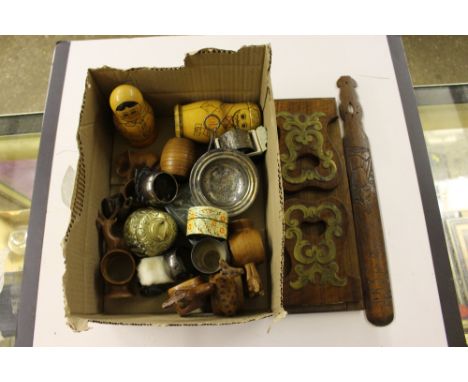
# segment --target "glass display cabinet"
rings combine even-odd
[[[460,314],[465,332],[465,337],[468,342],[468,159],[468,84],[458,85],[424,86],[414,87],[421,123],[423,128],[439,206],[444,228],[454,282],[458,300]]]
[[[12,346],[15,342],[18,309],[21,289],[28,224],[39,143],[42,118],[42,114],[23,114],[25,115],[5,116],[0,117],[0,346]]]

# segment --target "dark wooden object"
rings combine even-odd
[[[345,134],[344,145],[347,168],[349,176],[351,194],[361,268],[365,306],[367,319],[372,323],[379,326],[388,325],[393,319],[393,307],[387,263],[384,239],[371,158],[369,142],[362,125],[362,110],[355,89],[358,85],[350,76],[343,76],[338,80],[337,84],[340,89],[340,114],[343,121]]]
[[[337,107],[334,99],[304,99],[300,100],[275,100],[280,141],[280,147],[283,181],[285,192],[285,263],[283,285],[283,305],[289,313],[328,311],[355,310],[363,308],[363,302],[359,267],[351,203],[340,130],[337,121]]]

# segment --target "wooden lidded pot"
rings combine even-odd
[[[259,275],[255,265],[261,263],[265,260],[265,251],[263,241],[260,232],[253,227],[253,222],[249,219],[244,218],[235,220],[230,224],[231,234],[228,241],[230,250],[233,258],[233,263],[237,266],[243,266],[245,269],[248,289],[250,298],[259,295],[263,295],[263,286]]]
[[[194,142],[189,139],[181,137],[174,137],[167,141],[162,150],[160,164],[161,170],[172,175],[183,177],[187,177],[190,173],[190,171],[196,159],[196,150]]]

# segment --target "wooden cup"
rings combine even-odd
[[[190,173],[190,171],[196,159],[196,150],[194,142],[188,139],[180,137],[174,137],[176,138],[169,139],[164,146],[162,151],[160,164],[161,170],[172,175],[183,177],[187,177]]]
[[[125,250],[119,249],[112,249],[105,254],[101,260],[100,267],[101,274],[107,285],[106,296],[112,298],[121,298],[134,296],[133,295],[130,290],[130,283],[134,276],[136,269],[135,261],[131,253]]]
[[[230,224],[231,234],[228,242],[235,266],[244,266],[246,273],[247,284],[250,297],[264,294],[262,282],[255,265],[261,263],[265,260],[265,251],[262,238],[260,232],[253,227],[253,222],[249,219],[237,219]]]

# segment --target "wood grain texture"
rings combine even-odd
[[[283,183],[285,191],[285,260],[283,290],[283,304],[286,310],[291,313],[355,310],[363,308],[363,303],[360,274],[351,203],[340,130],[337,121],[337,107],[334,99],[275,100],[280,141],[280,150],[282,162]],[[294,165],[289,167],[289,173],[296,177],[300,174],[309,174],[303,181],[293,185],[288,180],[284,181],[284,166],[291,162],[291,148],[294,144],[298,149],[298,154]],[[295,124],[301,130],[308,124],[313,125],[304,132],[292,131]]]
[[[237,266],[243,266],[245,269],[246,281],[249,297],[253,297],[264,294],[262,281],[255,264],[259,264],[265,262],[265,249],[260,231],[254,228],[252,220],[245,218],[235,220],[230,223],[230,236],[228,242],[234,265]]]
[[[168,140],[164,146],[161,155],[161,160],[160,162],[161,170],[175,176],[186,177],[190,174],[190,171],[196,159],[196,150],[195,143],[189,139],[176,137]]]
[[[379,326],[388,325],[393,319],[393,306],[382,225],[376,189],[369,143],[362,124],[362,110],[355,89],[358,85],[351,77],[345,76],[339,79],[337,84],[340,89],[340,115],[343,120],[345,133],[344,142],[347,169],[349,175],[350,187],[359,253],[365,305],[367,319],[372,323]]]

